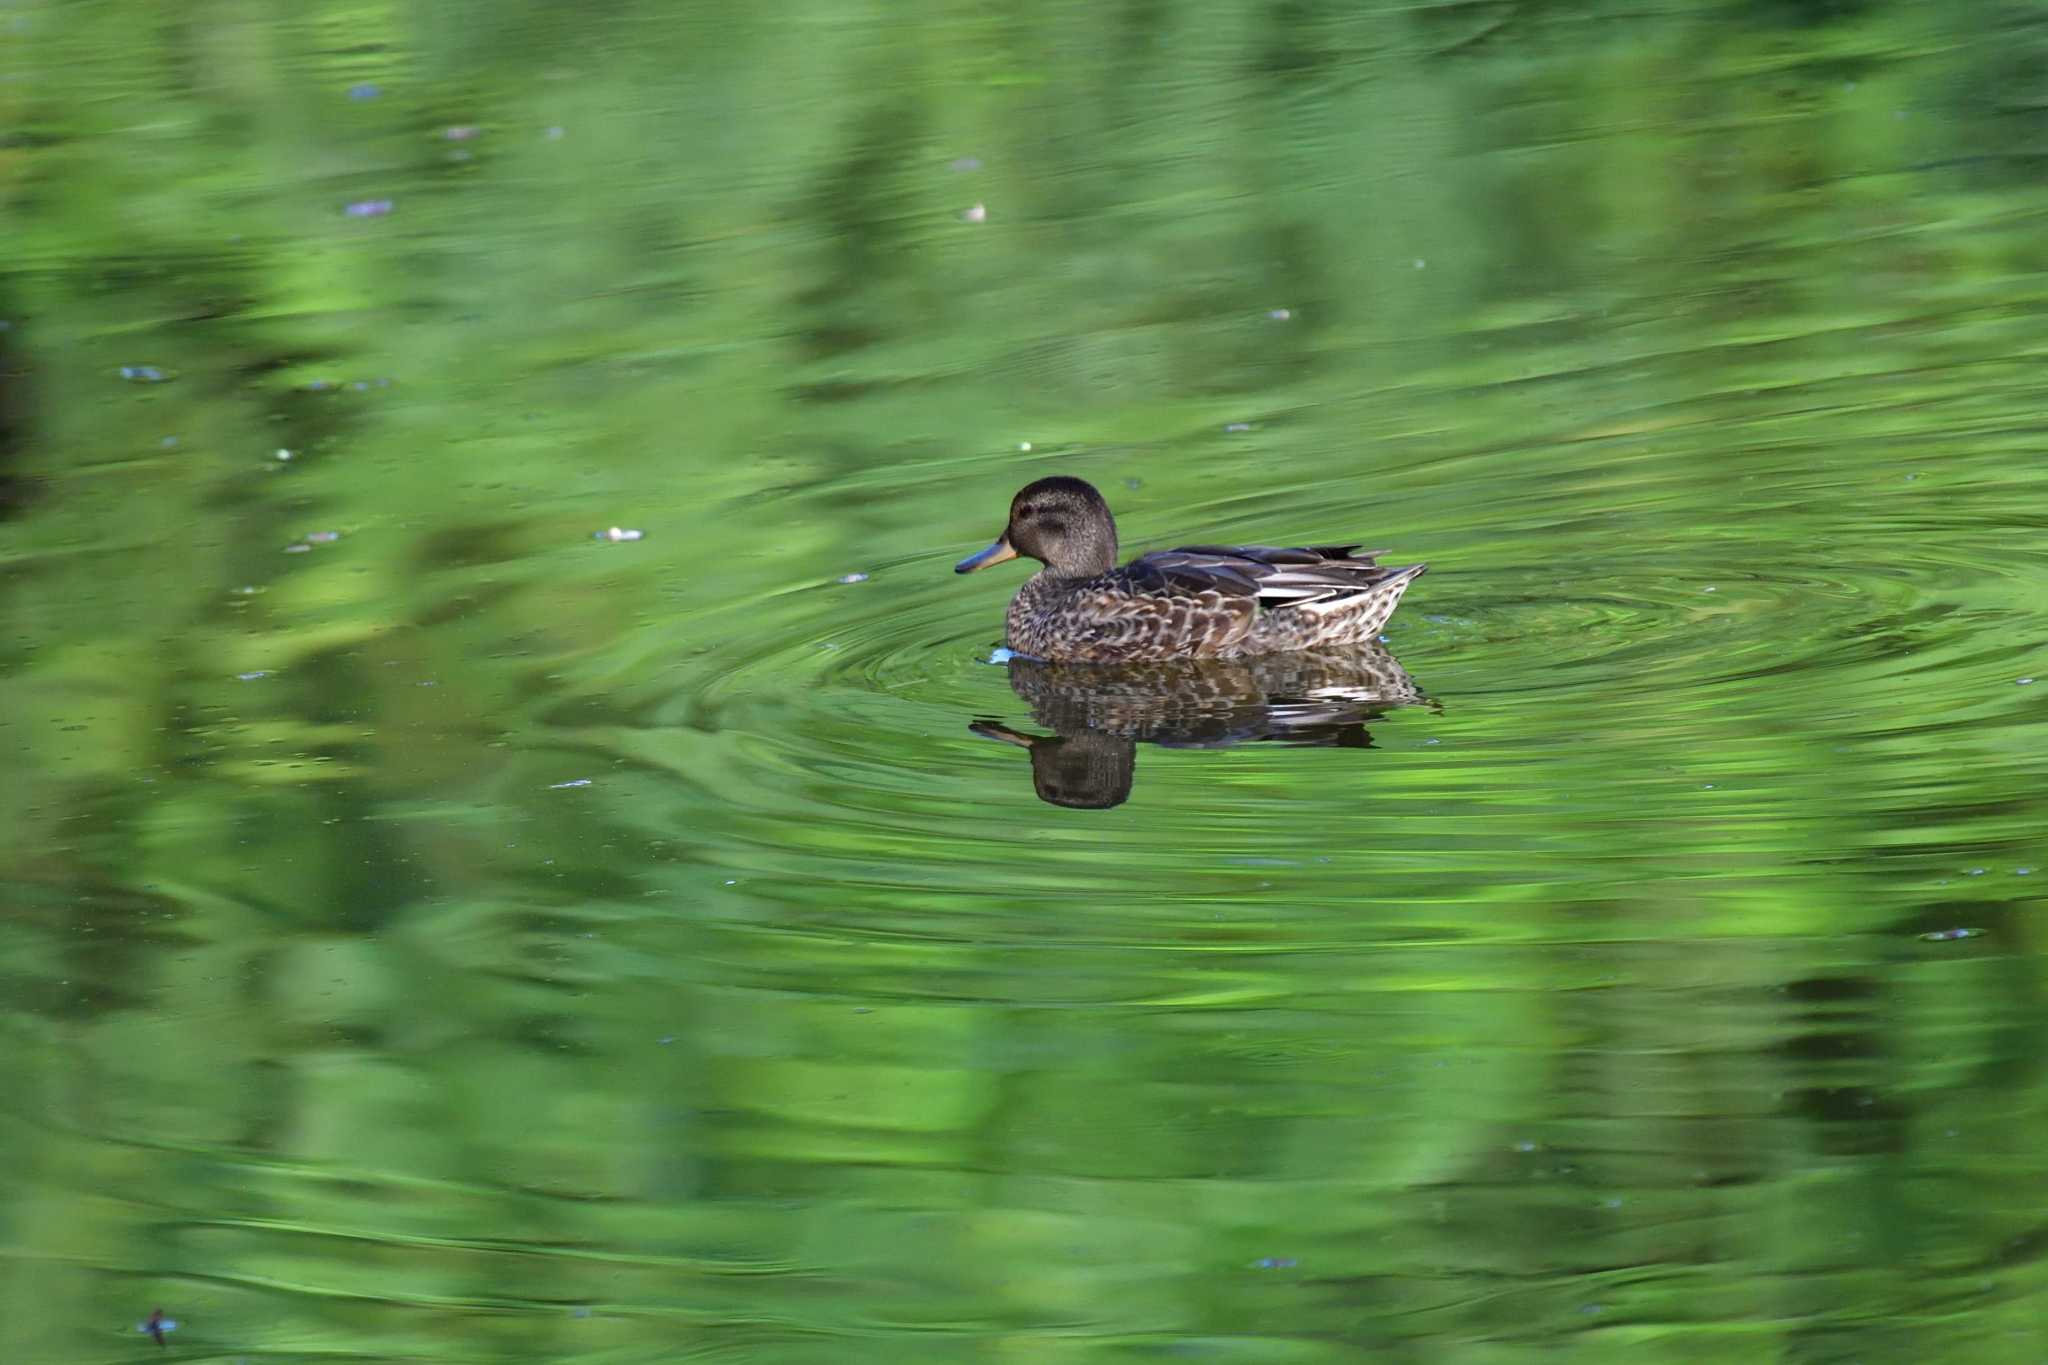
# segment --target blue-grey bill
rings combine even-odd
[[[959,562],[956,566],[956,573],[969,573],[992,564],[1002,562],[1017,557],[1017,552],[1005,538],[999,538],[983,550]]]

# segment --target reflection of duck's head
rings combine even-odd
[[[1130,795],[1134,778],[1135,742],[1104,733],[1086,731],[1070,735],[1033,736],[993,722],[976,722],[969,727],[974,733],[1024,748],[1030,753],[1034,787],[1039,798],[1049,804],[1080,809],[1104,809],[1122,804]]]
[[[1059,577],[1088,577],[1110,571],[1117,561],[1117,536],[1113,517],[1105,500],[1093,486],[1078,478],[1055,476],[1035,481],[1014,495],[1004,533],[986,549],[956,564],[956,573],[966,573],[1020,556],[1040,560]]]

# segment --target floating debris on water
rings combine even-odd
[[[164,1335],[178,1329],[178,1322],[165,1316],[163,1309],[159,1307],[153,1310],[145,1321],[137,1325],[137,1332],[150,1336],[159,1346],[165,1345]]]
[[[310,533],[303,538],[309,544],[327,544],[337,542],[341,537],[341,532],[333,530],[324,530]]]
[[[344,206],[345,216],[356,218],[366,218],[386,216],[394,210],[394,200],[387,198],[353,201]]]
[[[119,368],[118,374],[122,379],[135,383],[152,384],[168,382],[175,377],[175,373],[153,365],[124,365]]]
[[[240,681],[253,681],[265,678],[271,675],[269,670],[255,670],[236,674],[236,678]]]
[[[284,552],[290,554],[301,554],[310,552],[312,548],[310,545],[301,542],[291,544],[285,547]]]
[[[586,787],[594,784],[592,779],[576,779],[550,784],[548,789],[553,790]]]
[[[1246,422],[1232,422],[1225,425],[1224,431],[1228,433],[1241,433],[1253,430],[1253,424]]]
[[[869,581],[870,575],[864,572],[851,572],[840,576],[834,581],[845,586]]]
[[[287,448],[278,448],[274,453],[274,458],[280,462],[290,462],[294,457],[296,453]]]
[[[2029,676],[2025,677],[2021,677],[2016,680],[2016,685],[2024,686],[2031,685],[2037,680],[2034,677]]]
[[[1273,1257],[1269,1256],[1259,1258],[1252,1263],[1253,1268],[1262,1270],[1285,1269],[1296,1267],[1299,1263],[1297,1258],[1289,1257]]]
[[[628,542],[637,541],[643,538],[644,532],[640,530],[615,526],[593,533],[593,539],[615,542]]]
[[[1276,308],[1268,310],[1266,315],[1269,319],[1277,321],[1287,321],[1293,318],[1292,310],[1287,308]]]
[[[983,203],[977,202],[962,212],[960,216],[964,222],[978,224],[987,220],[987,209]]]
[[[373,83],[366,83],[353,84],[346,92],[348,97],[353,100],[364,101],[376,98],[382,93],[381,87]]]
[[[453,125],[444,129],[443,136],[448,141],[465,141],[473,139],[479,135],[480,129],[474,125]]]
[[[1986,931],[1980,928],[1959,927],[1950,929],[1932,931],[1920,934],[1919,938],[1925,941],[1936,942],[1952,941],[1982,936]]]

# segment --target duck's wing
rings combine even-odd
[[[1361,553],[1357,544],[1296,547],[1242,546],[1195,546],[1155,552],[1134,560],[1127,571],[1156,578],[1172,590],[1210,590],[1252,597],[1259,608],[1269,611],[1344,598],[1370,588],[1400,571],[1376,565],[1377,550]]]

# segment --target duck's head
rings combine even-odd
[[[1013,497],[1005,532],[989,547],[955,565],[960,574],[1021,556],[1040,560],[1055,576],[1088,577],[1109,571],[1116,563],[1117,537],[1111,510],[1095,488],[1079,478],[1055,476],[1034,481]]]

